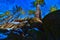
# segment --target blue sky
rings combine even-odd
[[[15,7],[15,5],[21,6],[25,11],[28,11],[28,10],[33,9],[34,10],[35,8],[32,7],[31,8],[32,4],[31,4],[32,0],[0,0],[0,14],[3,13],[4,11],[6,11],[6,10],[12,10],[13,7]],[[41,5],[40,8],[42,10],[42,19],[44,16],[48,14],[51,6],[54,6],[57,7],[57,9],[60,9],[60,1],[59,0],[44,0],[45,1],[45,5],[42,7]],[[34,1],[34,0],[33,1]]]
[[[25,14],[27,17],[27,11],[33,9],[34,10],[36,9],[30,6],[32,6],[31,2],[35,0],[0,0],[0,14],[2,14],[6,11],[8,10],[12,10],[13,7],[15,7],[15,5],[21,6],[26,12],[26,14]],[[46,16],[50,11],[49,11],[51,6],[53,6],[57,7],[57,10],[60,9],[60,0],[43,0],[45,1],[45,5],[42,7],[41,5],[40,8],[42,12],[42,17],[43,19],[45,15]],[[0,34],[1,37],[0,38],[6,38],[8,36],[6,36],[2,34]],[[26,17],[23,15],[21,15],[21,18]],[[0,24],[3,24],[3,22],[0,22]],[[4,18],[7,17],[6,15]],[[1,17],[0,20],[2,19]],[[12,17],[12,19],[13,19],[13,18]],[[5,22],[5,21],[4,20],[4,22]],[[3,36],[4,36],[5,37],[3,37]]]

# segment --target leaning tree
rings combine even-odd
[[[35,11],[33,10],[29,10],[29,14],[34,14],[35,16],[34,20],[39,22],[42,23],[41,18],[42,20],[41,15],[41,13],[40,6],[45,4],[44,0],[34,0],[36,1],[32,2],[33,6],[37,9]]]

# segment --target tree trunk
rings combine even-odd
[[[40,22],[41,23],[42,23],[41,18],[41,13],[40,8],[40,4],[37,4],[36,9],[35,16],[36,20]]]
[[[37,4],[36,9],[35,17],[41,19],[41,15],[40,6],[41,5]]]

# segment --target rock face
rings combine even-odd
[[[52,12],[45,16],[45,18],[43,18],[43,27],[45,31],[48,38],[49,39],[50,37],[50,40],[52,39],[59,40],[60,40],[60,10],[58,10],[53,12]]]

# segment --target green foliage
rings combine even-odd
[[[37,3],[37,2],[34,1],[32,4],[34,4],[32,5],[36,7]]]
[[[17,6],[13,7],[14,14],[18,12],[22,11],[22,7],[15,5]]]
[[[56,11],[58,9],[54,6],[53,5],[50,9],[50,12]]]
[[[10,11],[6,11],[5,14],[6,15],[10,15]]]
[[[1,14],[0,17],[1,18],[5,16],[5,14]]]
[[[36,0],[37,4],[43,4],[44,2],[44,0]]]
[[[0,19],[1,18],[5,16],[9,16],[10,14],[9,10],[8,12],[7,10],[5,13],[0,15]]]
[[[37,0],[33,2],[32,1],[33,6],[35,6],[39,4],[41,5],[44,4],[44,0]]]
[[[22,8],[22,7],[16,5],[16,12],[20,12],[21,14],[25,14],[25,12]]]
[[[25,14],[25,11],[23,10],[19,11],[22,13],[20,14]]]
[[[34,14],[35,14],[35,11],[33,10],[29,10],[28,14],[29,12],[29,15]]]
[[[21,7],[17,7],[17,11],[16,9],[17,13],[18,11],[22,11],[22,8]]]

